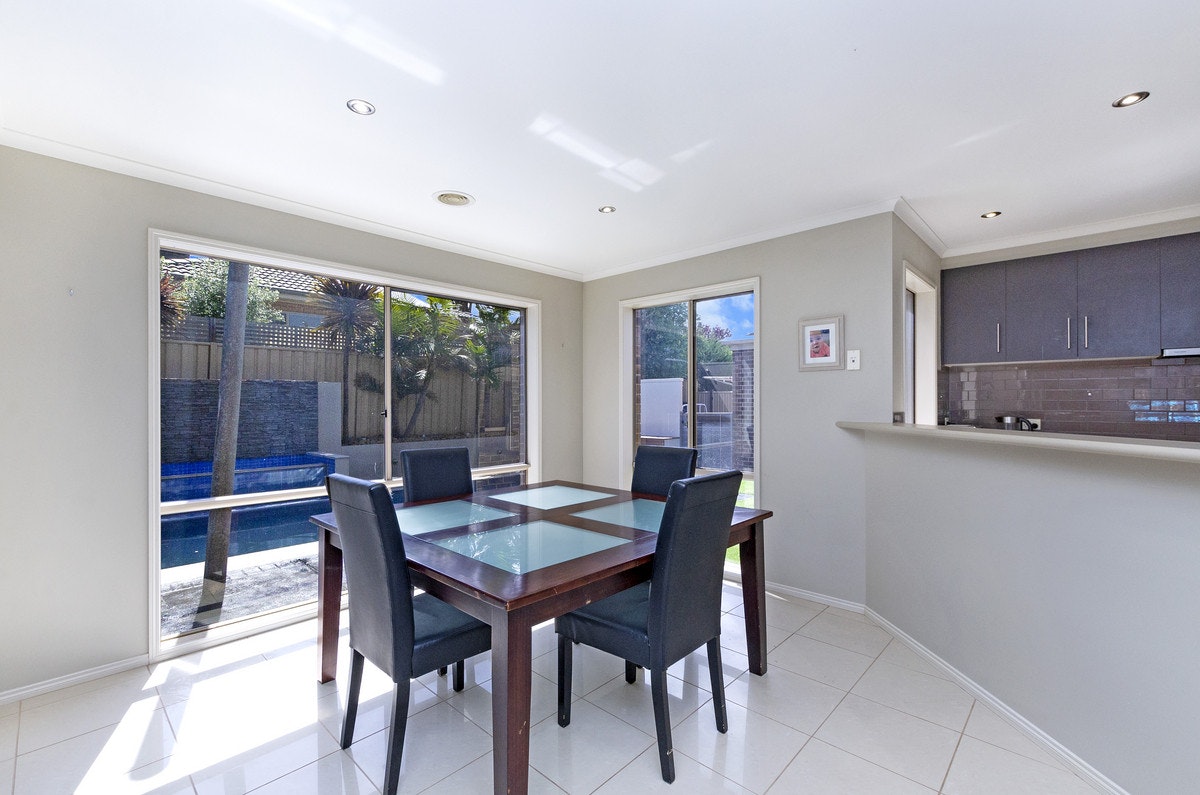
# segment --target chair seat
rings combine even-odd
[[[638,666],[650,667],[650,648],[647,628],[650,586],[648,581],[592,603],[555,619],[555,631],[583,644],[606,650]]]
[[[420,594],[413,598],[414,633],[413,660],[413,676],[419,676],[489,650],[490,646],[491,630],[489,626],[452,606],[428,594]]]

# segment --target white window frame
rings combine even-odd
[[[914,330],[912,368],[912,390],[914,406],[912,415],[905,418],[908,423],[936,425],[937,416],[938,324],[938,288],[905,260],[904,265],[904,288],[914,293]],[[906,371],[909,365],[907,354],[905,360]]]
[[[161,638],[161,516],[169,513],[325,496],[323,486],[272,492],[269,499],[260,495],[232,495],[212,499],[213,506],[194,500],[185,508],[160,503],[161,451],[161,395],[159,282],[161,249],[180,250],[212,257],[381,285],[402,291],[445,296],[481,303],[512,307],[524,310],[526,433],[527,460],[523,463],[475,470],[476,474],[498,474],[524,470],[529,483],[541,480],[541,302],[537,299],[477,289],[390,272],[325,261],[151,228],[148,234],[148,368],[149,376],[148,475],[149,599],[148,624],[150,661],[158,661],[316,617],[316,604],[298,606],[253,619],[241,620],[218,626],[196,636],[165,640]],[[400,479],[393,477],[388,486],[400,486]]]

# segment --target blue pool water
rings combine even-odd
[[[282,490],[323,485],[326,475],[333,470],[333,457],[314,454],[302,454],[244,459],[238,459],[235,465],[235,494]],[[201,499],[211,496],[212,461],[162,464],[161,468],[160,499],[164,502],[191,499]]]

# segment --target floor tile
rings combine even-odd
[[[939,788],[948,768],[960,735],[946,728],[854,695],[848,695],[816,733],[814,737],[933,789]]]
[[[855,694],[956,731],[962,732],[975,699],[956,684],[940,678],[887,663],[876,661],[851,690]]]
[[[891,771],[815,739],[809,742],[768,791],[770,795],[933,795],[935,790],[922,786]]]
[[[84,733],[21,755],[17,759],[14,791],[18,793],[86,792],[105,793],[128,792],[147,792],[179,780],[188,791],[187,773],[163,773],[175,746],[175,739],[163,710],[152,708],[152,702],[142,701],[134,704],[119,723]],[[149,776],[145,775],[149,765],[155,765]],[[133,771],[142,771],[138,776],[131,775]]]
[[[794,632],[825,610],[827,606],[802,598],[766,593],[766,614],[768,626],[790,633]],[[733,609],[730,613],[744,618],[744,605]]]
[[[15,713],[0,718],[0,762],[15,759],[17,748],[18,728],[19,716]]]
[[[743,593],[740,585],[728,581],[723,584],[722,590],[721,605],[722,612],[728,612],[741,609],[743,602]]]
[[[806,734],[813,734],[846,695],[843,691],[780,668],[771,668],[764,677],[746,673],[726,688],[726,699]]]
[[[13,781],[15,773],[15,760],[9,760],[5,761],[0,761],[0,795],[12,795],[13,791]]]
[[[131,709],[150,713],[160,706],[158,695],[153,689],[143,689],[135,680],[120,682],[101,689],[88,691],[21,712],[18,739],[18,754],[23,754],[103,727],[118,725]]]
[[[743,617],[736,616],[732,613],[722,614],[720,644],[723,649],[730,650],[744,656],[747,656],[747,647],[745,621]],[[791,634],[768,626],[766,636],[766,646],[769,651]]]
[[[574,644],[572,651],[572,692],[582,697],[615,678],[624,676],[624,661],[617,657],[584,644]],[[533,660],[533,671],[551,681],[557,683],[558,679],[558,661],[556,649]]]
[[[147,667],[140,666],[130,670],[79,683],[27,698],[12,706],[24,711],[44,706],[60,701],[71,699],[87,693],[103,690],[127,689],[131,692],[137,692],[152,687]]]
[[[986,705],[977,701],[965,728],[965,734],[990,744],[1055,767],[1066,769],[1065,765],[1059,759],[1009,723]]]
[[[646,670],[639,670],[635,683],[627,683],[623,676],[609,682],[589,694],[585,699],[590,703],[634,726],[651,736],[656,736],[655,723],[650,682]],[[712,715],[711,694],[668,674],[666,681],[668,711],[672,727],[699,710],[705,710]]]
[[[400,777],[400,789],[405,792],[418,792],[438,782],[488,753],[492,748],[492,737],[444,702],[410,717],[407,725]],[[376,787],[382,787],[386,767],[387,731],[380,731],[355,741],[349,750],[354,762],[364,771]]]
[[[427,789],[422,791],[420,795],[472,795],[476,793],[489,793],[493,791],[493,756],[490,752]],[[536,770],[529,768],[529,795],[562,795],[565,792]]]
[[[0,718],[17,715],[19,713],[21,705],[21,701],[17,700],[4,703],[0,703]]]
[[[491,679],[491,656],[489,652],[484,654],[477,655],[464,661],[464,690],[475,686]],[[453,666],[449,666],[446,675],[441,675],[434,671],[422,676],[417,680],[436,694],[442,699],[452,698],[455,694],[453,687]]]
[[[249,734],[242,735],[246,742],[235,752],[227,749],[216,758],[208,757],[203,765],[200,760],[207,754],[189,754],[182,759],[183,763],[194,770],[191,777],[199,795],[225,795],[248,792],[302,769],[315,760],[338,751],[337,744],[321,726],[312,725],[269,739],[251,739]]]
[[[657,745],[655,743],[597,790],[594,795],[623,795],[653,793],[664,795],[676,795],[683,793],[690,795],[747,795],[750,791],[731,781],[710,768],[684,755],[675,754],[675,781],[669,784],[662,780],[661,767]]]
[[[349,754],[338,750],[291,773],[276,779],[251,791],[256,795],[363,795],[379,792],[362,770],[357,767]]]
[[[492,729],[492,681],[488,681],[455,694],[446,702],[468,717],[471,721],[490,734]],[[555,716],[557,711],[557,683],[535,673],[531,678],[530,726],[536,724],[549,717]]]
[[[880,654],[893,638],[889,633],[860,616],[856,618],[853,614],[829,608],[798,630],[798,634],[818,640],[874,658]]]
[[[1071,772],[1041,763],[970,737],[964,737],[954,758],[943,790],[946,795],[1006,795],[1017,792],[1027,795],[1095,795],[1096,790]]]
[[[952,681],[952,677],[916,652],[910,648],[898,638],[894,638],[879,656],[880,661],[886,662],[933,676]]]
[[[561,728],[554,717],[545,720],[533,727],[530,738],[530,765],[567,793],[590,793],[631,762],[645,750],[655,744],[655,737],[632,726],[582,699],[573,705],[571,724]]]
[[[390,725],[394,698],[389,680],[384,677],[388,686],[384,688],[375,688],[368,694],[365,682],[360,690],[360,696],[355,725],[355,738],[361,738],[380,730]],[[317,702],[317,719],[334,738],[340,738],[346,702],[345,694],[334,692],[321,697]],[[433,692],[414,680],[410,685],[410,691],[408,715],[412,716],[443,702]]]
[[[676,759],[681,755],[686,755],[755,793],[764,793],[810,738],[809,736],[734,703],[727,703],[728,732],[722,733],[717,730],[712,709],[708,707],[699,710],[673,729],[673,742]]]
[[[706,647],[702,647],[668,668],[668,674],[676,677],[706,691],[711,691],[711,681]],[[721,662],[724,683],[727,685],[749,670],[749,658],[729,649],[721,648]]]
[[[873,663],[873,657],[828,644],[796,633],[773,649],[769,659],[770,665],[780,667],[843,690],[850,690]]]

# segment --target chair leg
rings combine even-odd
[[[347,697],[347,702],[344,714],[341,738],[341,747],[344,749],[349,747],[353,740],[363,668],[364,656],[355,649],[352,654],[351,666]]]
[[[720,733],[726,733],[728,728],[727,715],[719,636],[708,641],[707,648],[710,677],[716,721],[716,727]]]
[[[446,676],[448,669],[447,665],[442,667],[438,668],[438,676]]]
[[[633,663],[629,661],[625,661],[625,678],[626,682],[631,684],[636,682],[636,674],[637,666]]]
[[[673,783],[675,774],[666,681],[666,671],[650,668],[649,673],[651,685],[653,705],[661,768],[663,780],[668,783]]]
[[[569,726],[571,717],[571,687],[573,660],[572,641],[563,635],[558,635],[558,724],[562,727]]]
[[[383,795],[395,795],[398,791],[398,781],[401,767],[410,696],[410,684],[407,679],[402,682],[395,682],[394,690],[393,714],[388,739]]]
[[[461,692],[465,686],[465,664],[464,660],[460,660],[455,663],[454,668],[453,680],[452,687],[455,692]]]

